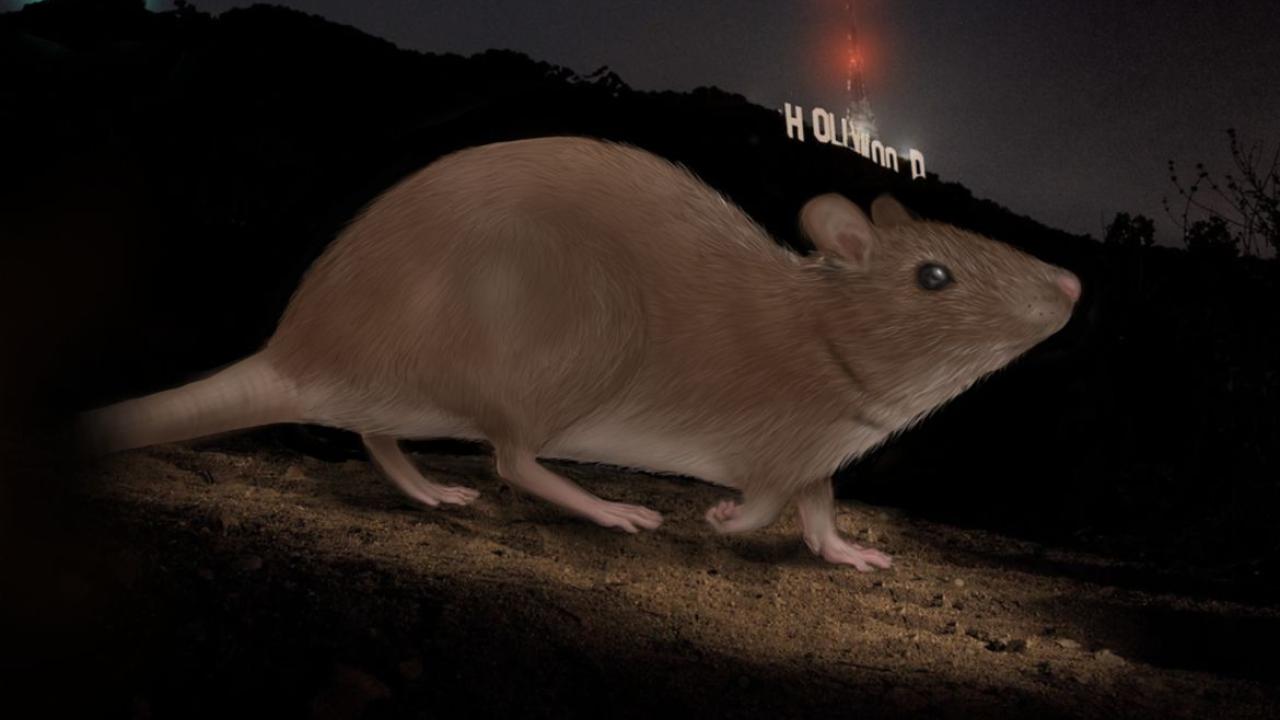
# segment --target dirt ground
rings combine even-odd
[[[821,563],[802,545],[793,512],[770,529],[731,539],[715,535],[703,521],[704,510],[731,492],[694,481],[568,463],[554,466],[601,496],[648,505],[666,516],[659,531],[632,536],[593,527],[503,486],[486,455],[416,455],[426,474],[480,489],[482,497],[467,509],[428,510],[409,505],[366,461],[326,462],[249,439],[166,446],[111,457],[94,471],[91,502],[111,539],[102,550],[118,595],[102,602],[103,665],[118,699],[133,717],[195,716],[273,709],[281,717],[435,717],[460,713],[561,717],[599,716],[649,717],[679,707],[714,716],[955,717],[1275,717],[1280,688],[1275,650],[1280,640],[1280,613],[1274,608],[1170,590],[1157,569],[1065,552],[994,534],[922,522],[893,509],[841,503],[842,530],[895,556],[894,570],[866,574]]]

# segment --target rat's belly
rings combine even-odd
[[[661,421],[644,422],[617,412],[604,412],[582,420],[550,441],[539,454],[539,458],[601,463],[655,472],[678,474],[725,486],[735,487],[735,475],[726,459],[725,445],[709,437],[677,433],[661,429]],[[467,420],[436,409],[387,403],[370,406],[362,404],[348,412],[315,413],[309,420],[366,434],[383,434],[406,439],[454,438],[485,441],[484,436]]]
[[[615,417],[595,417],[576,424],[550,443],[540,455],[544,457],[589,462],[598,462],[654,472],[678,474],[725,486],[734,486],[734,475],[724,457],[724,448],[712,439],[656,429],[647,424]]]

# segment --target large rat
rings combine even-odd
[[[89,412],[85,418],[90,445],[107,452],[281,422],[307,422],[359,432],[373,460],[403,492],[427,505],[467,504],[479,495],[474,489],[442,485],[421,475],[397,444],[403,438],[451,437],[485,440],[493,445],[498,474],[510,484],[601,525],[632,532],[659,527],[662,517],[651,509],[599,498],[539,463],[539,458],[564,458],[687,475],[740,490],[743,499],[715,504],[705,517],[720,532],[746,532],[770,524],[791,500],[797,500],[804,541],[821,558],[865,570],[892,565],[888,555],[844,540],[835,527],[831,476],[836,469],[915,422],[1064,326],[1082,289],[1075,276],[999,242],[948,225],[917,220],[887,195],[873,202],[870,218],[839,194],[818,195],[802,208],[799,225],[818,251],[807,257],[785,250],[738,208],[682,167],[634,147],[585,138],[550,137],[478,146],[449,155],[397,183],[362,210],[307,272],[265,347],[243,360],[188,385]]]

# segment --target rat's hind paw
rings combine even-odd
[[[888,555],[879,551],[848,542],[837,534],[833,533],[822,541],[820,546],[815,552],[828,562],[851,565],[861,572],[869,572],[875,568],[888,569],[892,566],[892,558]]]
[[[600,500],[599,505],[584,513],[587,518],[601,526],[617,528],[629,533],[636,533],[642,529],[654,530],[662,524],[662,516],[657,512],[642,506],[609,501]]]
[[[390,436],[366,435],[362,437],[373,461],[401,492],[410,498],[431,507],[442,505],[467,505],[479,496],[479,492],[471,488],[441,485],[425,478],[399,446],[396,439]]]
[[[401,490],[409,497],[431,507],[436,507],[442,504],[466,506],[479,497],[480,492],[474,489],[460,486],[444,486],[422,479],[421,481],[407,484],[398,484]]]

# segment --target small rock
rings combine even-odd
[[[424,665],[420,658],[411,658],[400,663],[398,667],[401,676],[407,680],[414,681],[420,678],[424,671]]]
[[[1060,638],[1055,641],[1057,645],[1065,649],[1077,649],[1081,646],[1078,642],[1067,638]]]
[[[970,628],[966,630],[965,634],[970,637],[981,640],[987,640],[985,633],[977,628]]]
[[[306,480],[307,476],[303,468],[295,464],[290,464],[283,474],[283,479],[290,481],[299,481]]]
[[[1034,646],[1034,640],[1031,638],[1014,638],[1008,644],[1008,648],[1010,652],[1020,653],[1025,652]]]
[[[960,588],[965,587],[965,581],[960,578],[955,578],[952,583],[955,587]]]
[[[264,563],[262,558],[256,555],[246,555],[236,560],[234,564],[235,569],[245,572],[255,572],[259,570],[263,567]]]
[[[224,511],[220,512],[209,520],[209,528],[216,534],[226,535],[240,526],[240,519],[234,515]]]
[[[1106,662],[1124,662],[1123,658],[1115,654],[1108,649],[1104,648],[1097,651],[1093,654],[1094,659]]]
[[[369,703],[391,696],[389,688],[374,676],[360,669],[339,664],[335,666],[331,685],[322,691],[311,702],[311,717],[327,720],[332,719],[362,717]]]

